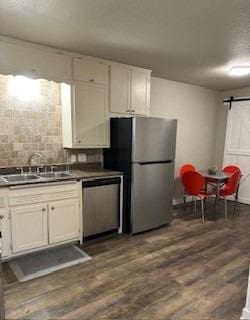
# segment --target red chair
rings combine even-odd
[[[234,196],[235,198],[234,213],[235,213],[237,201],[237,193],[240,180],[241,176],[241,171],[239,170],[235,171],[234,172],[230,177],[227,183],[221,188],[220,193],[220,197],[224,199],[225,207],[225,220],[227,220],[227,198],[231,196]]]
[[[183,174],[182,180],[186,191],[186,195],[188,195],[194,197],[195,201],[195,213],[196,211],[196,202],[197,198],[202,201],[201,202],[201,206],[202,220],[204,223],[204,199],[205,199],[211,196],[211,193],[206,192],[204,191],[205,185],[205,180],[203,176],[198,172],[194,171],[188,171]]]
[[[182,180],[184,173],[192,171],[196,171],[196,169],[192,164],[188,163],[187,163],[183,165],[182,166],[180,169],[180,176],[182,184],[183,184],[183,178]],[[185,186],[184,188],[184,192],[183,197],[184,210],[185,209],[186,199],[187,195],[186,194]]]
[[[223,172],[230,173],[234,173],[236,171],[240,171],[240,168],[234,165],[229,165],[223,168]]]
[[[239,188],[240,182],[240,181],[242,177],[243,176],[239,167],[235,165],[229,165],[223,168],[223,172],[229,173],[233,174],[236,171],[240,171],[240,176],[238,186],[237,185],[237,190],[235,194],[235,201],[234,214],[235,212],[238,201]],[[227,184],[225,184],[222,188],[223,191],[223,188],[226,188]]]
[[[182,180],[182,178],[184,173],[190,171],[196,171],[196,169],[192,164],[186,163],[188,164],[184,164],[180,169],[180,176]]]

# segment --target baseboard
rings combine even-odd
[[[183,205],[184,201],[183,202],[183,198],[181,199],[174,199],[173,202],[173,206]],[[193,201],[192,197],[187,197],[186,199],[186,203],[191,202]]]
[[[250,310],[249,310],[246,308],[245,307],[242,311],[242,315],[240,319],[243,320],[250,320]]]
[[[248,205],[250,204],[249,199],[250,198],[239,197],[238,201],[241,203]]]

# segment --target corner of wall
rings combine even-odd
[[[215,165],[219,167],[220,169],[223,165],[224,151],[225,141],[226,130],[227,120],[227,114],[228,110],[226,106],[225,107],[223,103],[224,93],[220,92],[218,92],[217,99],[217,103],[216,122],[215,139],[214,160]]]

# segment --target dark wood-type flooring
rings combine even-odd
[[[193,215],[191,206],[184,214],[182,210],[175,211],[178,215],[174,219],[170,227],[166,227],[135,236],[122,235],[110,236],[100,240],[92,240],[83,246],[86,252],[91,255],[93,259],[83,264],[71,267],[41,278],[24,283],[19,284],[6,262],[4,266],[4,283],[6,310],[6,319],[81,319],[102,320],[106,319],[139,320],[224,320],[239,319],[245,300],[250,260],[250,206],[240,205],[240,216],[232,217],[229,213],[229,220],[225,223],[222,217],[216,222],[212,217],[212,212],[208,212],[205,223]]]

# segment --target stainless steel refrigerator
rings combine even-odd
[[[127,117],[125,118],[111,118],[111,148],[104,151],[104,164],[105,168],[122,171],[124,175],[123,219],[124,231],[133,234],[156,228],[169,223],[172,217],[172,204],[173,192],[176,139],[177,119],[167,119],[147,117]]]

